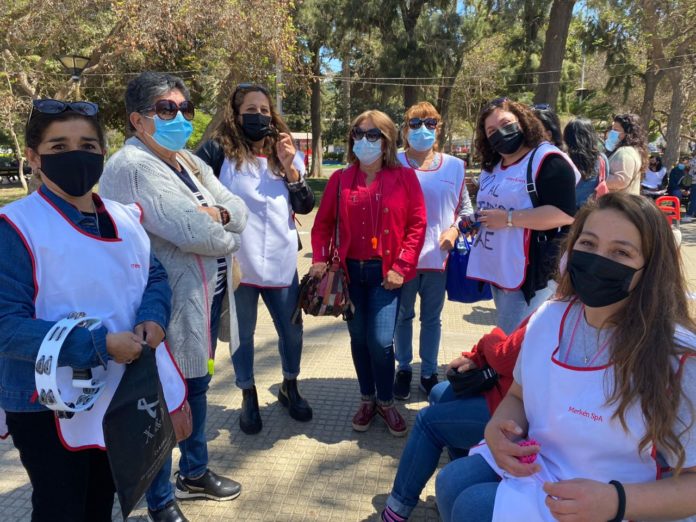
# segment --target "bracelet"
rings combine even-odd
[[[510,208],[507,212],[507,224],[506,222],[507,227],[513,227],[513,210],[511,209]]]
[[[625,513],[626,505],[626,495],[625,490],[620,481],[612,480],[608,483],[615,487],[618,495],[618,508],[617,515],[612,519],[608,522],[619,522],[623,521]]]

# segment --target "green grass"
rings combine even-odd
[[[0,185],[0,207],[4,206],[24,196],[25,194],[21,186],[12,184],[13,185]]]

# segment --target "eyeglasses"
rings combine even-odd
[[[96,103],[84,101],[72,102],[68,102],[52,99],[36,99],[32,101],[32,110],[45,114],[59,114],[69,110],[85,116],[94,117],[98,112],[98,106]]]
[[[409,129],[415,130],[419,128],[425,123],[426,128],[431,130],[435,130],[439,122],[438,119],[430,117],[431,118],[413,118],[409,119],[408,123]]]
[[[507,97],[498,97],[488,102],[487,106],[490,107],[498,107],[502,105],[502,104],[511,100]]]
[[[532,109],[539,111],[543,111],[552,110],[552,108],[550,104],[546,103],[541,103],[537,104],[532,104]]]
[[[238,84],[232,96],[233,100],[235,98],[238,92],[243,91],[257,91],[261,92],[265,95],[270,99],[270,94],[268,90],[263,86],[258,84],[250,83],[242,83]]]
[[[352,135],[355,141],[361,140],[365,136],[369,142],[375,142],[380,139],[384,136],[381,130],[377,128],[367,129],[369,130],[364,130],[358,127],[354,127],[352,130]]]
[[[142,113],[154,111],[159,118],[163,120],[170,120],[174,119],[179,111],[180,111],[185,119],[189,121],[193,120],[195,115],[195,106],[191,101],[185,100],[178,105],[172,100],[163,99],[157,101],[155,104],[137,111]]]

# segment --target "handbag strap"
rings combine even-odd
[[[336,215],[336,219],[334,239],[334,251],[332,259],[333,262],[339,262],[340,258],[338,254],[340,243],[339,227],[340,215],[340,201],[341,181],[340,177],[342,173],[342,169],[337,172],[338,179],[337,200]]]
[[[527,192],[532,202],[534,208],[538,207],[540,203],[534,179],[532,173],[532,169],[533,161],[535,154],[539,147],[533,149],[527,165],[526,178],[526,186]]]

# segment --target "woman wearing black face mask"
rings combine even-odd
[[[546,141],[544,128],[529,107],[504,98],[494,101],[484,107],[478,118],[476,148],[483,164],[477,203],[482,226],[474,243],[468,269],[468,277],[491,282],[493,286],[493,296],[498,314],[496,324],[508,334],[526,317],[553,293],[553,286],[549,281],[555,269],[558,250],[557,240],[565,231],[564,227],[572,223],[575,210],[575,187],[581,176],[570,159],[559,149]],[[528,175],[533,180],[532,185],[527,183]]]
[[[669,224],[648,198],[612,192],[581,208],[566,242],[569,254],[568,269],[560,280],[556,299],[545,303],[528,322],[514,374],[514,382],[485,429],[486,444],[471,452],[476,454],[446,466],[438,477],[437,500],[443,521],[465,508],[471,520],[683,520],[696,514],[696,489],[696,326],[689,307],[682,263]],[[517,444],[521,438],[529,438],[528,447]]]
[[[106,146],[95,103],[35,99],[25,133],[26,157],[42,184],[36,192],[0,209],[0,425],[7,419],[7,426],[32,484],[32,521],[110,521],[115,490],[106,453],[102,427],[103,410],[98,407],[75,413],[71,419],[58,418],[46,405],[52,403],[47,392],[37,393],[34,364],[44,340],[55,324],[73,311],[100,318],[102,325],[91,329],[79,325],[65,338],[57,361],[62,371],[92,369],[94,377],[108,377],[112,384],[106,384],[98,401],[109,400],[118,384],[124,364],[140,357],[144,340],[149,346],[159,347],[169,323],[171,294],[166,272],[151,252],[148,238],[140,223],[141,209],[98,197],[92,190],[102,174]],[[185,386],[170,356],[164,368],[158,359],[165,395],[171,410],[180,407],[185,397]],[[59,389],[64,398],[69,393],[64,381]],[[166,376],[177,378],[176,386],[170,387]],[[136,433],[122,435],[136,441]],[[0,438],[8,433],[0,426]]]
[[[302,422],[312,420],[312,409],[299,392],[297,380],[300,371],[303,325],[290,322],[298,298],[299,290],[296,260],[299,241],[294,221],[294,213],[307,214],[314,208],[314,195],[304,180],[305,167],[302,155],[295,150],[289,129],[275,109],[268,91],[260,85],[242,84],[237,87],[225,107],[222,120],[214,130],[212,139],[201,146],[197,154],[212,167],[219,179],[230,191],[243,199],[249,208],[249,219],[242,237],[242,246],[237,254],[242,274],[241,284],[235,293],[241,347],[232,356],[237,386],[243,390],[242,412],[239,421],[241,430],[248,434],[258,433],[262,428],[254,377],[254,332],[256,327],[258,301],[261,296],[273,319],[279,339],[278,343],[283,377],[277,398],[288,410],[291,417]]]

